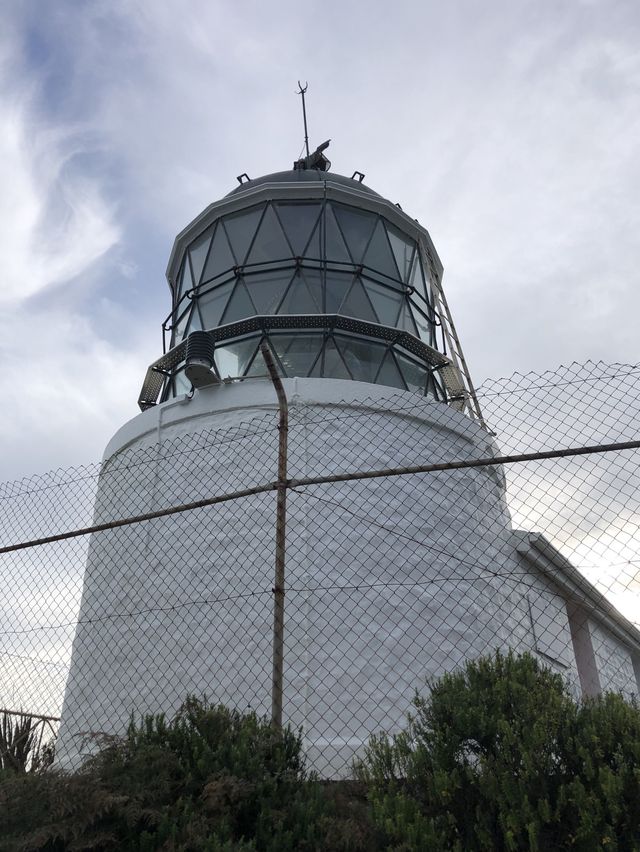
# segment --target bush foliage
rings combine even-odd
[[[40,771],[51,765],[54,756],[53,741],[45,738],[44,719],[21,713],[0,711],[0,772],[35,772]]]
[[[306,771],[300,735],[288,729],[277,731],[264,719],[189,699],[172,722],[159,715],[130,726],[126,737],[108,744],[72,776],[49,769],[40,773],[0,772],[0,851],[5,852],[57,852],[64,850],[175,850],[213,852],[267,850],[450,850],[460,852],[479,850],[640,850],[640,709],[615,693],[582,703],[575,702],[560,676],[543,667],[533,656],[498,655],[473,662],[434,683],[425,697],[417,695],[404,732],[372,737],[356,770],[357,781],[321,782]]]
[[[469,662],[462,671],[446,675],[433,685],[428,697],[416,696],[406,729],[396,736],[373,736],[357,772],[367,785],[376,823],[385,835],[387,847],[399,850],[541,850],[640,850],[640,713],[637,705],[614,693],[580,703],[574,702],[561,676],[541,666],[535,657],[496,654],[493,658]]]
[[[111,742],[72,776],[53,771],[38,775],[10,775],[0,783],[0,815],[4,812],[4,826],[0,817],[0,850],[55,852],[59,850],[201,850],[207,852],[258,850],[364,849],[370,847],[366,819],[354,819],[352,815],[358,808],[366,814],[366,800],[353,796],[338,808],[339,798],[326,792],[322,784],[306,774],[300,736],[287,728],[279,731],[252,713],[243,714],[190,699],[170,723],[163,716],[147,717],[139,726],[131,722],[126,738]]]

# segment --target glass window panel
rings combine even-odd
[[[325,313],[324,304],[322,278],[322,272],[318,270],[303,268],[301,273],[306,283],[308,289],[315,303],[318,307],[317,312]]]
[[[321,211],[321,205],[317,203],[306,204],[277,204],[277,213],[289,242],[294,256],[303,256],[309,242],[312,232],[317,224]],[[313,254],[312,257],[320,257],[320,254]]]
[[[418,336],[418,330],[410,309],[408,299],[405,297],[398,321],[398,327],[403,329],[416,336]]]
[[[415,245],[416,244],[389,223],[386,223],[387,232],[402,282],[408,282]]]
[[[222,324],[225,324],[238,321],[249,316],[255,315],[256,311],[248,292],[244,284],[243,280],[239,280],[235,288],[222,318]]]
[[[326,275],[325,300],[325,312],[329,314],[338,313],[341,305],[345,298],[349,290],[354,278],[353,274],[342,274],[327,271]]]
[[[444,386],[441,375],[437,373],[431,372],[430,377],[434,390],[435,399],[446,400],[447,398]]]
[[[429,321],[427,317],[423,315],[416,305],[412,303],[411,307],[412,313],[418,328],[418,332],[420,339],[434,347],[435,345],[435,325]]]
[[[291,250],[288,244],[281,226],[270,204],[266,210],[246,260],[247,264],[270,262],[285,259],[291,257]]]
[[[409,390],[416,392],[424,393],[426,388],[427,372],[426,368],[412,361],[396,352],[395,355],[405,381]]]
[[[422,298],[428,301],[426,292],[422,267],[417,251],[414,260],[412,272],[411,273],[410,284]]]
[[[181,295],[176,301],[172,313],[172,321],[173,325],[177,324],[177,320],[185,311],[191,303],[192,299],[186,295]]]
[[[178,298],[182,297],[193,288],[189,264],[188,265],[186,254],[182,266],[179,278],[178,294]]]
[[[195,287],[199,284],[203,268],[211,240],[213,229],[209,228],[205,233],[192,244],[189,250],[191,265]]]
[[[353,208],[333,205],[335,215],[350,252],[353,263],[361,263],[370,238],[376,222],[375,214],[357,210]]]
[[[363,260],[364,265],[394,279],[399,279],[399,274],[391,248],[386,233],[382,220],[379,219],[376,225],[371,239],[366,249]]]
[[[292,279],[293,271],[290,269],[270,272],[262,272],[255,277],[249,275],[245,276],[245,284],[258,314],[271,314],[277,312],[277,308],[288,285]]]
[[[406,385],[391,351],[389,351],[385,357],[377,377],[377,383],[389,386],[396,387],[406,390]]]
[[[309,377],[322,377],[324,374],[323,370],[324,356],[324,347],[319,356],[313,366],[309,374]]]
[[[301,273],[297,271],[290,285],[284,300],[278,311],[279,314],[316,314],[322,312],[309,289],[305,280]]]
[[[236,264],[227,239],[226,233],[222,227],[218,224],[212,243],[211,248],[202,277],[202,282],[207,281],[233,268]]]
[[[335,262],[350,263],[352,262],[350,255],[340,230],[336,222],[331,206],[327,204],[325,216],[326,250],[326,260]]]
[[[291,377],[306,377],[310,372],[316,360],[319,356],[323,341],[323,335],[308,334],[310,335],[282,336],[273,337],[272,341],[277,351],[286,376]]]
[[[378,322],[383,325],[396,327],[397,321],[403,298],[399,292],[374,283],[366,279],[365,284],[366,290],[378,316]]]
[[[218,326],[234,286],[234,281],[220,286],[199,297],[198,304],[200,310],[203,323],[206,329],[211,329]]]
[[[329,378],[339,378],[350,379],[352,378],[340,354],[331,338],[327,338],[324,347],[324,361],[322,375]]]
[[[221,378],[234,378],[243,376],[250,364],[256,352],[259,342],[258,338],[251,338],[224,346],[216,347],[214,353],[214,358],[217,369]]]
[[[378,324],[379,320],[368,298],[362,283],[359,278],[355,278],[349,293],[340,308],[339,313],[348,316],[367,320]]]
[[[188,327],[188,333],[199,330],[203,330],[203,328],[197,303],[194,301],[194,308],[192,312]]]
[[[430,372],[427,378],[427,385],[426,394],[435,398],[436,400],[445,399],[445,397],[441,395],[440,388],[435,378],[434,374]]]
[[[236,260],[237,265],[242,265],[245,261],[246,256],[254,236],[264,208],[260,206],[236,215],[225,217],[223,223]]]
[[[321,218],[318,222],[306,247],[304,257],[307,259],[319,261],[322,259],[323,255],[321,244]]]
[[[190,318],[191,312],[193,307],[193,303],[190,303],[178,320],[174,329],[173,346],[182,340]]]
[[[369,340],[362,340],[335,334],[335,342],[338,347],[349,370],[355,380],[374,383],[386,350],[384,345],[376,344]]]
[[[255,354],[249,365],[245,370],[244,375],[248,377],[263,376],[267,375],[267,368],[258,346]],[[279,374],[280,370],[278,370]]]
[[[174,380],[175,394],[178,395],[191,393],[192,387],[192,383],[187,379],[183,370],[179,370],[174,376]]]

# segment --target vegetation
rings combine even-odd
[[[3,711],[0,715],[0,772],[5,771],[14,772],[39,771],[50,765],[53,761],[54,754],[52,741],[44,739],[46,720],[42,717],[36,717],[26,714]]]
[[[492,658],[468,663],[463,671],[447,675],[433,685],[428,698],[416,696],[406,729],[395,737],[373,736],[357,773],[367,786],[376,824],[382,830],[388,848],[408,850],[584,850],[640,850],[640,710],[615,693],[581,703],[575,703],[560,676],[541,666],[533,656],[497,655]]]
[[[54,771],[29,775],[13,773],[0,782],[0,849],[49,852],[64,850],[200,850],[204,852],[225,852],[232,850],[310,850],[315,849],[356,850],[371,848],[365,796],[330,789],[305,771],[300,736],[287,728],[280,732],[251,712],[243,715],[220,706],[214,707],[190,697],[171,723],[162,716],[148,717],[139,725],[131,723],[126,738],[110,742],[75,775],[63,775]]]
[[[51,770],[27,773],[7,768],[0,775],[0,849],[7,852],[56,852],[63,850],[172,850],[222,852],[254,850],[465,850],[625,850],[640,850],[640,709],[614,694],[576,704],[561,679],[531,656],[498,655],[473,662],[433,684],[427,697],[416,696],[405,731],[394,736],[373,736],[356,770],[356,781],[322,782],[306,771],[299,734],[288,729],[278,732],[264,719],[189,699],[172,722],[159,715],[131,725],[125,738],[109,743],[75,775],[63,775]]]

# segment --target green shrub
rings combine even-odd
[[[433,685],[427,698],[416,695],[406,729],[395,737],[373,736],[356,772],[369,787],[374,817],[388,847],[398,850],[581,850],[640,850],[640,713],[637,706],[613,694],[579,704],[572,699],[562,678],[541,665],[532,655],[500,655],[468,663],[462,671],[446,675]]]
[[[358,812],[365,815],[364,826],[350,824],[353,808],[338,815],[334,796],[305,771],[300,736],[287,728],[279,731],[253,713],[242,714],[190,698],[172,722],[161,716],[145,718],[141,724],[131,724],[125,738],[107,745],[74,776],[52,772],[31,778],[24,776],[0,783],[0,811],[6,813],[6,826],[0,826],[0,849],[49,852],[61,850],[202,850],[206,852],[227,852],[231,850],[308,850],[318,849],[353,850],[371,848],[365,801]]]
[[[0,778],[3,773],[38,772],[52,764],[54,753],[54,739],[45,739],[43,719],[20,713],[1,711],[0,716]]]
[[[59,852],[87,850],[222,852],[321,850],[328,852],[450,850],[454,852],[533,850],[640,851],[640,709],[613,693],[584,703],[574,702],[561,677],[542,666],[533,656],[498,655],[473,662],[434,683],[427,697],[417,696],[405,730],[394,736],[373,736],[357,769],[358,781],[322,782],[306,772],[299,733],[276,730],[264,719],[189,699],[172,721],[158,715],[130,725],[126,736],[107,745],[76,774],[8,772],[0,779],[0,852]]]

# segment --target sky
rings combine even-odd
[[[429,230],[446,269],[443,284],[475,383],[528,370],[540,372],[579,360],[638,363],[640,233],[640,6],[633,0],[450,0],[399,0],[392,4],[327,0],[320,4],[203,0],[73,0],[4,2],[0,49],[0,244],[4,265],[0,286],[0,394],[2,398],[0,480],[97,460],[111,435],[137,412],[136,400],[147,366],[162,353],[161,324],[171,306],[164,272],[174,236],[206,206],[231,190],[241,172],[253,176],[289,168],[302,151],[303,137],[297,81],[308,82],[309,131],[313,147],[329,137],[333,171],[348,175],[360,169],[368,185],[403,208]]]

